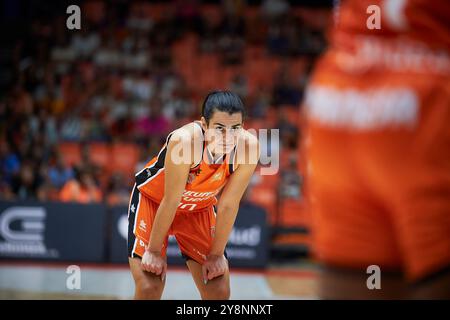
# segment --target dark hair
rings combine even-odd
[[[211,91],[206,97],[203,103],[202,108],[202,115],[205,119],[208,124],[214,113],[217,110],[222,112],[226,112],[230,114],[241,112],[243,119],[245,116],[245,110],[244,105],[242,101],[238,95],[232,92],[228,91]]]

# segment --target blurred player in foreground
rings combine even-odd
[[[128,254],[130,267],[135,283],[135,299],[160,299],[163,292],[167,267],[166,254],[169,235],[174,235],[202,298],[203,299],[229,299],[230,291],[228,262],[225,255],[225,248],[237,214],[241,198],[245,191],[259,159],[259,148],[257,138],[243,128],[244,108],[242,101],[236,94],[226,91],[214,91],[207,96],[203,104],[201,120],[192,122],[170,133],[158,155],[151,160],[136,176],[136,183],[132,191],[129,208]],[[223,189],[218,203],[215,196]]]
[[[398,0],[342,1],[335,16],[336,24],[328,50],[318,63],[311,80],[304,106],[308,121],[307,136],[305,143],[308,165],[308,190],[314,222],[315,248],[318,260],[324,262],[325,268],[321,281],[320,298],[450,298],[450,23],[450,3],[446,0],[425,1],[419,0],[402,1]],[[369,290],[367,268],[373,264],[381,268],[379,290]],[[378,6],[381,19],[380,28],[369,28],[367,9],[375,10]]]

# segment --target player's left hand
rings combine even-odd
[[[228,261],[225,257],[224,255],[218,256],[220,255],[208,255],[206,259],[206,260],[202,266],[203,280],[205,284],[206,284],[208,280],[211,280],[224,274],[228,269]]]

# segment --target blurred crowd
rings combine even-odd
[[[156,154],[168,132],[189,121],[199,118],[201,102],[208,90],[224,86],[240,95],[248,108],[249,122],[262,121],[261,127],[280,129],[281,149],[291,151],[281,169],[281,196],[301,198],[300,186],[303,180],[297,169],[296,151],[301,129],[290,114],[297,114],[310,71],[316,58],[326,47],[324,32],[327,20],[322,11],[308,8],[295,7],[286,0],[265,0],[256,6],[243,0],[224,0],[220,2],[204,4],[196,0],[167,1],[150,5],[144,1],[85,1],[80,3],[82,15],[81,30],[69,30],[65,27],[67,15],[64,9],[49,2],[27,16],[26,30],[5,48],[8,68],[3,69],[2,79],[9,78],[0,95],[0,198],[10,200],[28,199],[88,202],[106,202],[110,204],[128,204],[131,179],[118,172],[107,172],[93,159],[88,145],[93,141],[108,144],[124,142],[135,144],[139,150],[140,159],[136,165],[136,170]],[[193,38],[194,57],[213,57],[219,76],[202,83],[195,81],[197,69],[190,78],[177,46]],[[277,63],[268,82],[259,81],[246,68],[256,55]],[[77,163],[68,162],[58,146],[66,142],[80,143],[82,159]],[[4,21],[20,22],[20,17],[4,10]],[[299,72],[292,74],[291,61],[299,61]],[[224,84],[221,70],[233,70]],[[213,67],[206,64],[202,68],[203,74],[212,72]],[[152,10],[159,7],[157,16]]]

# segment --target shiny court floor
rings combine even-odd
[[[79,289],[70,289],[73,278],[69,279],[72,274],[67,272],[68,264],[57,264],[1,261],[0,266],[0,299],[132,299],[134,291],[134,284],[127,265],[80,265]],[[231,270],[231,299],[316,299],[316,274],[313,269],[305,268],[271,268],[265,271]],[[163,299],[201,299],[192,278],[186,267],[169,267]]]

